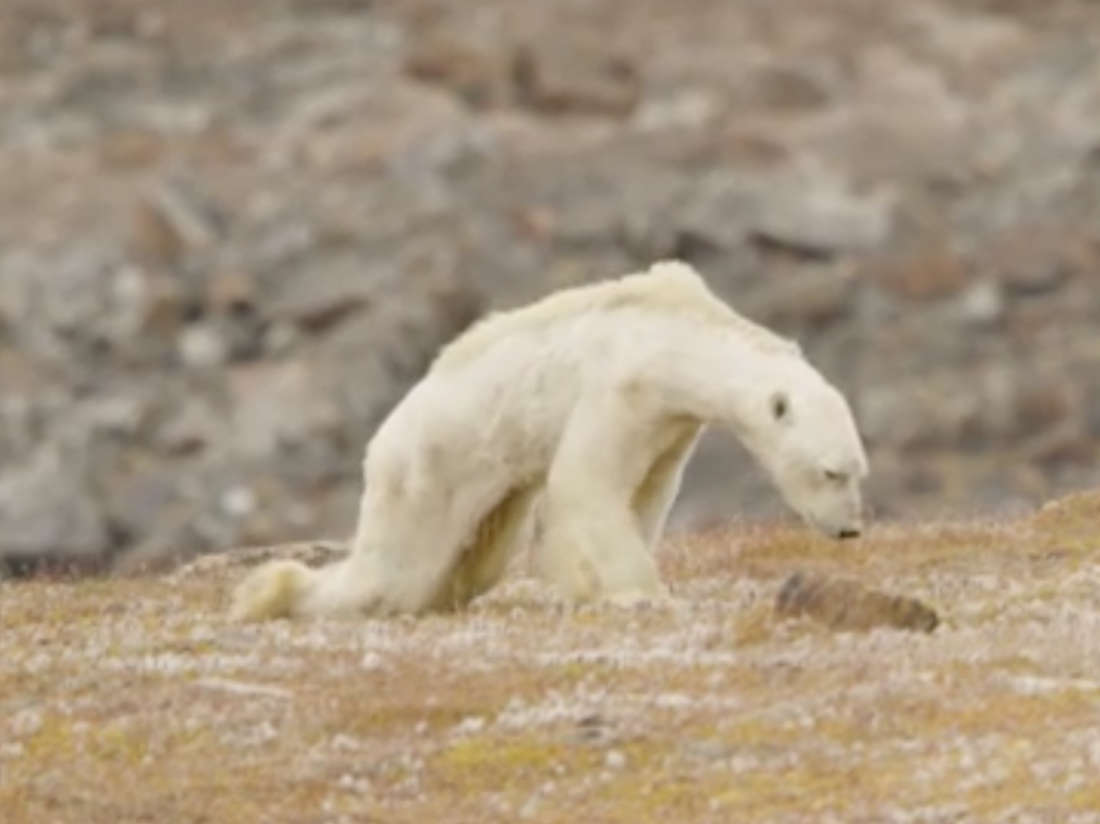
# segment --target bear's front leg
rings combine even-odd
[[[697,444],[703,429],[703,424],[691,418],[670,419],[661,427],[656,427],[650,442],[663,445],[662,435],[668,438],[668,446],[659,451],[645,475],[633,494],[632,507],[636,515],[642,536],[652,553],[660,542],[668,517],[679,491],[684,470]]]
[[[571,414],[548,472],[539,518],[541,529],[534,551],[534,565],[538,574],[571,601],[602,600],[626,604],[663,599],[668,595],[633,508],[631,499],[653,461],[647,436],[653,426],[629,388],[609,387],[583,395]]]
[[[537,574],[565,597],[573,601],[603,600],[626,606],[667,597],[667,589],[661,580],[654,556],[650,553],[637,528],[637,521],[626,500],[590,492],[581,499],[575,496],[576,490],[558,495],[548,486],[543,504],[542,529],[534,549],[534,564]]]

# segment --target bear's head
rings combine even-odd
[[[863,528],[862,483],[868,474],[868,461],[849,406],[841,393],[830,384],[805,360],[795,356],[761,379],[753,396],[753,424],[744,435],[745,443],[768,472],[787,503],[808,523],[832,537],[847,538],[859,536]]]

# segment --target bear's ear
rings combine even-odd
[[[788,417],[790,404],[787,394],[780,391],[772,394],[769,402],[772,415],[775,420],[782,421]]]

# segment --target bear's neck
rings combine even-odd
[[[698,325],[687,334],[664,335],[646,370],[647,379],[661,395],[661,404],[670,415],[688,416],[707,424],[713,424],[729,429],[743,439],[759,428],[762,414],[766,414],[768,398],[775,387],[781,385],[781,376],[793,367],[802,367],[801,357],[794,352],[746,338],[735,329]]]

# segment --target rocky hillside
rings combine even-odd
[[[9,572],[44,554],[90,566],[144,561],[238,544],[347,533],[353,520],[363,442],[437,349],[486,307],[511,305],[560,286],[627,271],[669,254],[687,258],[746,313],[800,339],[810,356],[850,394],[872,450],[874,509],[892,517],[1017,507],[1099,479],[1100,405],[1100,8],[1085,0],[951,0],[897,4],[624,0],[446,3],[441,0],[164,0],[0,0],[0,553]],[[776,499],[736,446],[711,436],[690,475],[676,525],[777,513]]]

